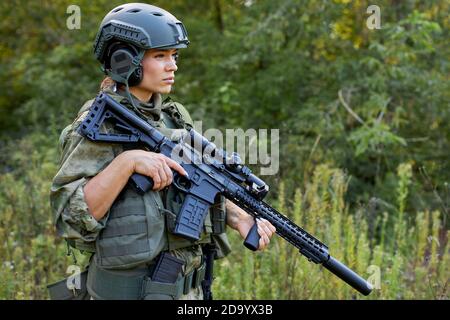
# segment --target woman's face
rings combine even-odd
[[[178,68],[177,67],[176,62],[178,55],[178,49],[172,49],[162,50],[158,49],[147,50],[142,61],[143,71],[143,79],[137,87],[150,93],[160,93],[165,94],[170,93],[172,86],[175,81],[174,75]]]

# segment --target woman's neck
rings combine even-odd
[[[129,89],[132,94],[142,102],[146,103],[149,102],[152,96],[152,92],[150,92],[147,90],[142,89],[137,87],[132,87]]]

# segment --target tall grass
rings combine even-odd
[[[308,184],[292,192],[285,191],[285,183],[279,184],[277,200],[272,202],[273,206],[329,246],[331,254],[374,283],[377,289],[366,299],[448,299],[449,256],[447,250],[448,231],[441,225],[440,213],[436,211],[408,212],[406,206],[411,178],[411,164],[403,164],[398,169],[397,202],[394,215],[383,212],[379,214],[366,214],[370,208],[363,208],[351,213],[344,201],[348,180],[341,170],[322,165],[317,167],[311,180]],[[63,277],[68,267],[75,262],[68,256],[65,243],[55,235],[48,197],[51,180],[57,168],[55,163],[56,151],[53,146],[55,138],[43,135],[35,135],[8,150],[13,155],[14,169],[0,176],[0,299],[49,299],[45,286]],[[228,230],[234,251],[226,258],[216,262],[216,279],[213,286],[216,298],[237,299],[352,299],[364,298],[325,269],[308,261],[283,239],[274,236],[268,251],[252,253],[243,247],[237,233]],[[86,259],[78,255],[79,264],[85,263]],[[293,198],[287,198],[286,194],[294,194]]]
[[[344,201],[348,180],[341,170],[322,165],[317,167],[311,182],[302,190],[297,188],[293,200],[287,200],[283,182],[280,186],[278,199],[273,206],[329,246],[332,255],[346,264],[372,283],[376,287],[369,297],[362,296],[338,278],[322,267],[309,262],[290,245],[280,237],[274,236],[271,242],[270,249],[262,252],[252,253],[241,246],[242,240],[230,232],[230,239],[235,249],[227,259],[218,262],[216,281],[214,287],[217,298],[242,299],[448,299],[449,258],[447,244],[448,231],[442,226],[440,212],[405,212],[412,172],[411,164],[401,164],[397,172],[398,177],[396,215],[391,217],[385,212],[376,217],[364,214],[367,208],[363,208],[354,213],[350,213]],[[392,225],[387,224],[390,219]]]
[[[0,276],[0,299],[47,299],[46,284],[57,280],[63,275],[71,260],[67,258],[64,242],[57,238],[54,229],[48,196],[52,178],[57,169],[54,163],[56,158],[56,151],[53,146],[49,147],[50,139],[44,135],[35,135],[30,139],[21,141],[19,145],[9,146],[7,152],[12,155],[15,170],[0,176],[0,261],[1,265]]]

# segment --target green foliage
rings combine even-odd
[[[172,97],[184,104],[196,120],[203,120],[203,128],[280,128],[280,170],[276,176],[262,177],[270,184],[272,200],[299,224],[328,244],[334,255],[367,276],[381,269],[381,289],[369,298],[448,298],[448,248],[450,116],[449,48],[450,6],[447,1],[378,1],[381,11],[381,30],[366,29],[366,9],[371,3],[365,0],[310,1],[306,0],[256,1],[233,0],[159,1],[152,2],[174,13],[186,25],[191,43],[188,50],[181,50],[177,80]],[[68,1],[28,1],[14,0],[0,3],[0,79],[2,86],[0,98],[0,260],[4,264],[0,275],[0,298],[47,298],[44,285],[63,276],[72,259],[65,257],[65,245],[54,233],[48,198],[49,186],[56,171],[59,156],[57,145],[59,134],[74,118],[81,105],[97,93],[102,74],[92,52],[92,43],[102,16],[122,1],[78,1],[81,11],[81,30],[68,30],[66,25]],[[296,256],[295,250],[279,239],[274,239],[271,250],[254,255],[241,253],[239,240],[233,236],[235,251],[230,258],[222,261],[215,288],[221,297],[244,298],[352,298],[354,293],[332,275]],[[252,272],[231,273],[235,265]]]

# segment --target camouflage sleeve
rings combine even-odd
[[[62,133],[60,138],[61,156],[60,167],[52,183],[50,195],[50,200],[55,220],[56,228],[59,235],[65,238],[87,242],[95,241],[99,233],[105,226],[108,217],[108,213],[98,222],[90,213],[84,197],[83,189],[89,180],[102,170],[114,159],[118,152],[117,146],[105,143],[94,143],[89,141],[78,134],[77,129],[87,112],[83,112],[73,124],[65,128]]]

